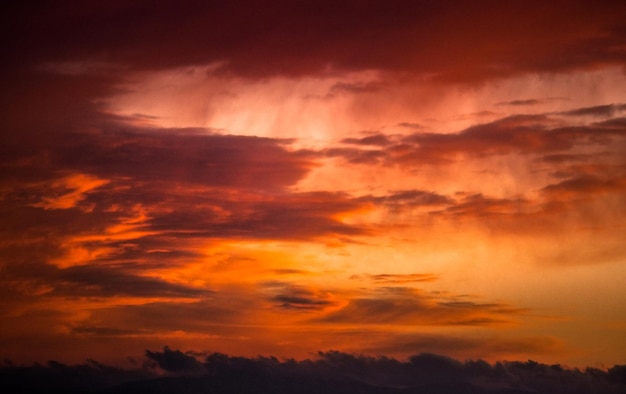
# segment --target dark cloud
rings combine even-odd
[[[432,192],[421,190],[405,190],[401,191],[396,191],[384,196],[365,196],[360,198],[360,200],[374,203],[378,205],[387,206],[392,208],[407,207],[430,206],[435,206],[448,205],[454,203],[451,198]]]
[[[363,164],[368,165],[384,163],[388,155],[382,149],[370,149],[348,148],[327,148],[318,153],[324,157],[338,157],[342,158],[348,162],[354,164]]]
[[[370,281],[376,284],[402,284],[418,282],[431,282],[440,279],[437,275],[426,273],[417,273],[413,274],[372,274],[354,275],[349,278],[359,280],[365,280]]]
[[[93,392],[124,384],[128,382],[138,382],[148,379],[154,379],[155,375],[149,371],[141,369],[125,369],[113,366],[104,365],[93,360],[77,365],[67,365],[51,360],[46,365],[22,366],[13,364],[9,362],[0,367],[0,386],[4,392],[58,393],[67,392]]]
[[[93,105],[76,112],[78,117],[65,129],[57,129],[56,121],[46,125],[44,120],[59,114],[44,114],[41,125],[28,130],[25,137],[8,138],[0,148],[7,153],[0,160],[0,212],[3,218],[0,224],[1,245],[7,285],[15,289],[45,290],[49,296],[84,297],[203,297],[207,291],[168,282],[156,276],[145,276],[146,270],[170,268],[199,258],[193,242],[199,239],[222,238],[265,239],[315,239],[326,235],[342,237],[367,233],[364,228],[345,224],[336,218],[339,214],[360,208],[365,204],[345,194],[324,192],[294,193],[286,189],[307,174],[314,162],[308,155],[287,149],[285,140],[215,134],[206,129],[159,129],[133,125],[129,120],[101,113]],[[89,101],[90,93],[79,93],[80,100]]]
[[[384,134],[375,134],[366,137],[360,138],[348,138],[341,141],[342,143],[358,145],[362,145],[385,146],[391,143],[390,139]]]
[[[177,393],[182,391],[190,393],[256,393],[261,392],[284,393],[300,392],[307,393],[343,393],[348,392],[368,394],[465,392],[479,394],[530,393],[548,393],[563,394],[575,392],[591,392],[601,394],[617,394],[624,390],[623,365],[615,365],[607,371],[589,368],[583,371],[564,367],[558,364],[549,365],[533,361],[504,361],[491,364],[482,360],[459,361],[445,356],[429,353],[416,354],[403,361],[382,356],[375,357],[342,353],[336,351],[318,352],[315,358],[299,361],[290,359],[281,361],[273,357],[243,358],[217,353],[210,354],[201,360],[200,355],[164,347],[163,351],[146,351],[147,361],[142,368],[123,369],[104,365],[94,361],[71,366],[52,361],[46,365],[18,366],[7,363],[0,368],[0,386],[11,391],[45,392],[56,391],[98,392],[114,394],[141,392]],[[153,369],[151,363],[156,363],[160,370]]]
[[[545,124],[548,119],[541,115],[517,115],[485,124],[470,127],[457,134],[416,133],[406,138],[406,143],[416,144],[412,159],[417,161],[439,163],[452,160],[458,155],[465,155],[477,157],[482,157],[494,155],[503,155],[511,153],[532,153],[565,150],[571,148],[580,133],[575,130],[562,130],[558,132],[547,132]]]
[[[140,246],[147,243],[156,246],[162,241],[160,248],[178,250],[172,244],[176,239],[197,238],[299,239],[312,239],[326,235],[357,235],[367,233],[367,228],[347,225],[334,218],[335,215],[358,209],[365,204],[342,193],[319,192],[301,193],[258,194],[234,190],[203,190],[173,193],[159,187],[154,189],[149,187],[144,192],[149,196],[158,196],[161,200],[153,208],[150,218],[146,219],[142,229],[149,232],[154,231],[155,235],[148,235],[137,241]],[[143,201],[139,194],[136,201]],[[162,185],[167,188],[167,184]]]
[[[442,215],[460,217],[470,216],[468,217],[483,218],[488,216],[509,215],[515,215],[528,211],[529,205],[529,201],[521,198],[495,198],[483,196],[482,194],[467,195],[454,204],[440,211],[434,211],[430,213],[433,215]]]
[[[444,164],[467,158],[480,158],[513,154],[525,155],[542,154],[553,154],[570,151],[576,147],[585,145],[591,147],[611,146],[613,142],[626,136],[623,118],[615,118],[585,126],[560,126],[551,118],[545,115],[516,115],[488,123],[476,125],[454,134],[418,133],[405,137],[402,143],[385,147],[379,156],[385,158],[385,164],[391,165]],[[348,159],[353,159],[359,152],[345,152]]]
[[[474,112],[466,114],[461,115],[456,118],[458,120],[465,120],[470,119],[470,120],[483,118],[486,117],[495,117],[499,115],[498,113],[490,111],[484,110],[482,111]]]
[[[225,292],[215,293],[211,296],[191,302],[178,301],[174,300],[154,302],[135,305],[120,305],[92,310],[88,318],[69,327],[76,334],[89,335],[97,338],[112,337],[159,335],[164,335],[179,332],[218,336],[231,336],[242,331],[237,329],[237,325],[245,322],[250,324],[250,320],[245,311],[262,305],[249,294],[234,294]],[[93,322],[102,322],[100,326],[93,326]],[[101,330],[107,330],[108,334],[103,336]]]
[[[226,230],[222,232],[226,234],[232,231],[236,235],[254,238],[300,239],[310,239],[325,235],[358,235],[368,233],[368,229],[364,227],[345,224],[336,219],[335,216],[345,212],[349,212],[363,207],[362,203],[343,193],[319,192],[312,192],[308,193],[296,193],[251,204],[256,214],[246,217],[240,222],[236,220],[222,227],[218,226],[217,231]]]
[[[328,96],[334,96],[338,94],[347,93],[354,94],[373,93],[378,92],[383,89],[383,84],[378,82],[360,83],[352,83],[340,82],[335,84],[331,87],[329,91]]]
[[[623,103],[584,108],[556,114],[512,117],[471,127],[456,134],[427,133],[417,124],[401,123],[414,134],[403,137],[378,134],[341,141],[346,145],[317,152],[296,151],[284,140],[218,134],[215,130],[148,127],[138,125],[152,119],[145,115],[117,116],[105,113],[103,100],[123,91],[141,71],[213,64],[215,77],[238,78],[341,76],[354,71],[392,77],[396,83],[414,79],[469,83],[530,73],[585,70],[624,65],[626,6],[620,2],[529,3],[404,1],[399,3],[342,1],[302,3],[281,0],[267,4],[246,1],[181,3],[167,0],[159,3],[111,1],[23,2],[7,6],[2,13],[2,48],[0,107],[3,129],[0,146],[0,289],[4,347],[32,352],[63,329],[69,338],[113,338],[170,334],[178,331],[217,336],[250,333],[250,317],[245,314],[272,304],[274,309],[323,311],[338,304],[326,293],[300,286],[283,286],[261,295],[183,284],[166,276],[165,271],[201,261],[198,246],[225,239],[299,241],[317,241],[326,237],[348,241],[357,236],[375,234],[374,229],[340,220],[342,215],[374,204],[393,209],[424,207],[443,217],[510,218],[537,211],[544,213],[563,200],[599,197],[624,192],[623,174],[574,164],[586,164],[576,149],[585,144],[619,157],[623,153],[626,117],[579,126],[563,126],[563,116],[614,117],[626,108]],[[505,155],[543,156],[544,162],[561,165],[553,174],[560,180],[539,189],[542,200],[534,205],[522,197],[494,197],[478,194],[459,194],[454,198],[417,188],[358,198],[339,192],[298,192],[291,189],[325,158],[341,158],[352,164],[407,167]],[[470,325],[498,325],[523,311],[507,305],[441,299],[415,291],[387,291],[382,294],[357,298],[323,318],[323,323]],[[61,390],[81,369],[53,363],[33,370],[13,370],[2,378],[10,392],[28,384]],[[189,354],[168,349],[145,354],[168,373],[197,369]],[[329,88],[329,95],[366,95],[386,89],[383,83],[340,82]],[[380,274],[359,278],[379,285],[431,281],[429,276]],[[98,385],[101,366],[90,363],[80,371]],[[533,348],[531,341],[493,344],[494,349]],[[383,390],[378,386],[359,380],[359,390]],[[514,100],[505,105],[533,105],[532,100]],[[139,383],[119,388],[121,392],[142,388]],[[9,380],[17,373],[26,377],[21,384]],[[72,310],[78,300],[92,306]],[[243,392],[261,380],[230,391]],[[325,388],[339,382],[348,386],[355,381],[338,379]],[[160,300],[136,306],[143,298]],[[440,367],[449,361],[429,360]],[[212,386],[196,381],[206,392]],[[112,306],[125,297],[127,304]],[[68,388],[79,390],[86,382]]]
[[[549,154],[551,155],[546,155],[540,158],[541,161],[549,163],[557,164],[570,162],[583,161],[589,161],[599,157],[601,155],[605,156],[607,154],[595,154],[591,155],[587,154]]]
[[[184,353],[179,350],[172,350],[166,346],[163,350],[163,352],[153,352],[147,349],[145,354],[147,358],[155,361],[161,369],[170,372],[186,372],[201,371],[204,369],[201,363],[192,355]]]
[[[71,328],[71,333],[79,336],[82,335],[96,336],[100,338],[128,336],[140,334],[146,334],[150,333],[150,329],[140,330],[133,330],[121,329],[113,327],[80,325],[76,325]]]
[[[280,294],[272,298],[271,301],[278,303],[282,308],[291,309],[300,309],[298,310],[306,309],[320,309],[330,304],[330,302],[310,297],[310,293],[304,293],[300,291],[296,291],[296,292],[288,294]]]
[[[107,297],[124,295],[138,297],[178,297],[195,298],[208,295],[212,292],[207,289],[197,288],[171,283],[161,279],[125,273],[122,266],[109,267],[103,266],[85,265],[87,266],[76,266],[58,270],[45,278],[55,286],[54,295]],[[43,270],[41,269],[36,271],[41,274]],[[140,270],[142,266],[134,268]]]
[[[525,99],[523,100],[515,100],[504,102],[497,103],[496,105],[505,106],[520,106],[537,105],[542,103],[542,101],[537,99]]]
[[[549,185],[541,190],[553,199],[570,198],[574,197],[583,198],[590,198],[595,195],[612,192],[622,192],[626,191],[626,179],[622,178],[603,178],[592,176],[578,176],[580,177],[570,178],[558,183]]]
[[[307,311],[322,310],[337,303],[330,292],[293,284],[292,283],[277,281],[270,281],[263,283],[263,291],[271,295],[266,299],[275,306],[281,309],[288,310],[294,310]]]
[[[294,291],[287,294],[280,294],[271,298],[271,301],[277,303],[281,308],[303,310],[318,310],[334,304],[333,302],[327,300],[316,298],[310,292]]]
[[[322,322],[329,323],[391,324],[420,325],[488,325],[509,323],[512,316],[525,312],[525,310],[501,304],[481,304],[463,300],[438,300],[434,297],[413,289],[398,287],[389,287],[371,297],[353,298],[341,309],[330,313],[320,319]]]
[[[329,148],[316,153],[308,152],[312,156],[340,157],[351,163],[378,164],[389,166],[440,165],[461,161],[465,159],[477,159],[496,156],[515,155],[549,155],[564,154],[582,146],[593,148],[611,147],[615,149],[623,149],[616,142],[626,137],[626,118],[614,118],[588,125],[570,126],[563,126],[551,116],[541,114],[537,115],[515,115],[487,123],[475,125],[456,133],[447,134],[427,132],[416,132],[404,137],[399,141],[386,137],[393,143],[382,145],[366,144],[361,140],[347,140],[354,145],[364,145],[368,148],[351,147],[347,148]],[[377,134],[375,139],[381,139],[382,134]],[[378,146],[376,150],[368,145]]]
[[[330,292],[326,292],[298,285],[291,284],[287,282],[275,281],[271,281],[263,284],[264,290],[272,295],[266,299],[270,302],[281,309],[290,310],[299,310],[303,311],[312,310],[322,310],[328,307],[336,304],[336,300],[334,300]]]
[[[197,288],[173,283],[154,277],[142,276],[145,267],[136,264],[98,265],[93,262],[90,264],[59,268],[53,265],[40,263],[6,264],[3,269],[4,281],[6,285],[16,286],[18,288],[26,284],[22,291],[31,292],[38,288],[47,290],[43,293],[50,297],[80,298],[85,297],[115,297],[119,296],[150,297],[195,298],[205,296],[212,293],[209,289]]]
[[[417,130],[424,129],[424,126],[420,124],[416,123],[408,122],[402,122],[396,125],[402,127],[406,128],[413,129]]]
[[[122,77],[102,77],[66,75],[51,75],[32,70],[25,71],[7,83],[7,95],[0,97],[2,104],[3,126],[7,130],[2,137],[0,168],[3,181],[12,184],[26,180],[39,181],[52,178],[60,171],[75,171],[105,177],[129,177],[136,181],[170,181],[268,189],[286,187],[296,182],[307,173],[313,163],[303,155],[286,150],[287,141],[250,137],[215,134],[211,129],[187,129],[143,127],[138,125],[136,117],[120,117],[103,112],[102,98],[118,92]]]
[[[401,1],[391,5],[381,1],[356,4],[349,0],[309,4],[278,1],[261,5],[251,1],[217,2],[193,1],[182,4],[172,1],[160,2],[158,6],[146,1],[130,4],[119,2],[65,2],[50,4],[29,3],[12,7],[5,15],[5,52],[13,67],[54,62],[106,62],[139,69],[158,69],[221,62],[224,72],[247,76],[307,75],[337,70],[387,70],[401,74],[434,75],[441,80],[469,82],[530,72],[555,72],[624,63],[625,55],[619,48],[624,44],[625,36],[622,25],[626,9],[621,2],[600,1],[591,6],[585,1],[568,2],[566,10],[561,4],[533,1],[518,5],[505,5],[491,0],[469,4],[462,2]]]
[[[583,116],[606,117],[612,117],[621,112],[626,110],[626,104],[609,104],[607,105],[601,105],[590,107],[585,107],[563,112],[561,114],[569,116]]]
[[[125,129],[120,130],[112,130],[94,135],[68,135],[55,151],[49,152],[59,169],[74,169],[106,177],[130,177],[136,181],[167,181],[179,183],[196,183],[221,187],[228,186],[259,188],[271,188],[289,186],[305,175],[311,164],[297,155],[287,151],[275,140],[253,137],[215,135],[207,134],[206,130],[149,130]]]

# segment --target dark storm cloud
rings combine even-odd
[[[626,55],[622,49],[626,39],[622,23],[626,13],[623,2],[599,1],[592,5],[584,1],[561,3],[532,1],[521,4],[504,4],[495,1],[463,2],[402,1],[391,4],[387,2],[321,1],[313,4],[278,0],[266,5],[251,1],[214,2],[196,1],[182,3],[166,1],[155,4],[144,1],[131,3],[98,1],[86,3],[69,1],[50,4],[19,3],[5,13],[5,53],[13,66],[84,61],[114,63],[137,69],[158,69],[221,62],[223,71],[246,76],[301,75],[322,73],[331,70],[386,70],[402,74],[435,75],[438,79],[470,82],[528,72],[554,72],[625,63]]]
[[[617,394],[624,391],[626,366],[616,365],[605,371],[591,368],[585,370],[569,369],[558,364],[548,365],[533,361],[504,361],[491,364],[482,360],[461,361],[431,353],[416,354],[403,361],[382,356],[376,357],[343,353],[335,351],[319,352],[314,358],[298,361],[290,359],[281,361],[273,357],[244,358],[212,353],[201,360],[200,355],[166,347],[161,351],[145,351],[146,361],[142,368],[124,369],[107,366],[91,360],[81,365],[66,365],[50,360],[47,365],[18,366],[8,363],[0,368],[0,387],[21,392],[80,391],[116,394],[146,392],[177,393],[183,391],[189,393],[222,393],[226,392],[249,393],[267,392],[278,393],[343,393],[347,392],[368,394],[433,393],[463,392],[476,394],[533,393],[548,393],[563,394],[575,392],[585,392],[601,394]]]

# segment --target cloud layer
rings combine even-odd
[[[601,393],[619,393],[625,386],[625,365],[616,365],[605,371],[597,369],[578,370],[565,368],[558,364],[546,365],[530,360],[526,362],[501,362],[490,364],[482,360],[460,361],[429,353],[415,355],[404,361],[383,357],[368,357],[332,351],[318,353],[315,358],[301,361],[277,359],[273,357],[258,357],[254,358],[232,357],[218,353],[203,355],[166,348],[161,351],[146,351],[142,368],[122,369],[108,366],[92,361],[79,365],[66,365],[50,360],[47,365],[25,366],[4,365],[0,370],[0,385],[6,389],[36,392],[44,390],[77,390],[90,392],[123,393],[142,391],[205,393],[237,392],[241,393],[272,392],[278,393],[309,392],[407,393],[412,392],[432,393],[451,392],[490,393],[570,393],[574,391]]]
[[[403,357],[423,351],[490,360],[539,357],[547,363],[564,359],[574,365],[623,364],[625,300],[623,291],[626,190],[626,50],[626,5],[619,1],[525,2],[521,4],[454,1],[345,2],[175,2],[63,1],[52,4],[19,3],[2,13],[4,61],[0,68],[0,317],[0,353],[18,362],[51,359],[72,363],[100,355],[107,361],[164,346],[210,349],[238,356],[270,354],[301,359],[321,349]],[[410,370],[421,356],[407,363],[327,352],[317,360],[300,362],[193,355],[167,349],[146,354],[159,373],[205,372],[218,368],[277,368],[282,383],[290,385],[286,370],[320,371],[339,359],[367,371],[370,364]],[[610,373],[578,372],[535,364],[475,365],[432,356],[425,363],[441,366],[471,392],[542,389],[513,383],[525,368],[574,382],[588,380],[610,392]],[[119,382],[155,371],[120,372],[94,363],[69,368],[58,363],[24,370],[28,373],[121,373]],[[377,381],[357,380],[362,392],[407,389]],[[325,382],[355,385],[349,373]],[[485,369],[477,380],[466,378],[473,367]]]

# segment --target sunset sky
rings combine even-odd
[[[302,359],[318,351],[336,351],[403,358],[426,351],[460,359],[523,360],[600,367],[626,362],[626,1],[97,1],[19,2],[1,13],[3,60],[0,66],[0,358],[18,362],[99,360],[121,364],[149,349],[171,348],[246,356],[269,355]]]

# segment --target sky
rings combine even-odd
[[[100,360],[120,365],[150,349],[171,348],[248,357],[267,355],[304,359],[322,350],[402,359],[425,352],[466,360],[525,360],[602,368],[626,362],[626,22],[624,1],[277,1],[98,1],[20,2],[3,10],[0,109],[0,357],[17,362]]]

